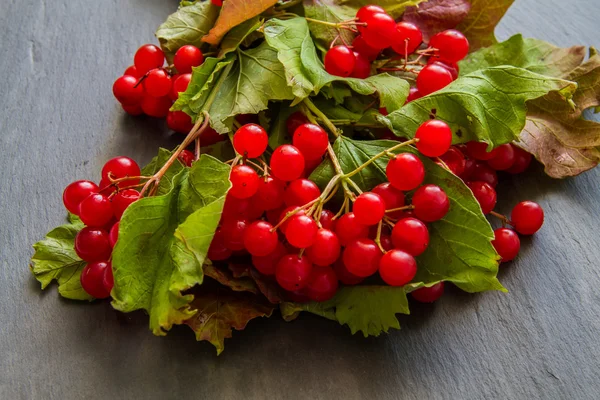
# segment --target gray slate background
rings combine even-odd
[[[106,303],[84,305],[60,300],[55,290],[42,293],[27,269],[32,244],[65,219],[60,195],[64,186],[75,179],[96,179],[105,160],[116,155],[128,155],[145,164],[161,145],[175,145],[177,138],[169,138],[163,125],[152,120],[127,118],[111,95],[111,83],[131,62],[135,49],[145,42],[153,42],[153,31],[176,6],[176,1],[156,0],[1,0],[0,5],[0,161],[0,234],[1,256],[0,301],[0,399],[170,399],[174,398],[245,399],[600,399],[600,280],[597,217],[600,213],[600,169],[566,181],[551,181],[538,169],[518,178],[505,180],[500,186],[501,210],[506,212],[520,199],[538,200],[548,213],[545,227],[532,240],[525,240],[519,260],[501,271],[501,279],[511,294],[490,293],[472,296],[452,290],[435,306],[414,306],[413,316],[401,317],[403,329],[377,339],[363,339],[328,321],[307,316],[291,324],[277,319],[255,321],[227,342],[224,354],[217,358],[211,345],[196,343],[188,328],[175,328],[165,339],[151,336],[144,315],[122,316],[112,311]],[[519,31],[564,46],[582,44],[598,46],[598,0],[517,0],[497,31],[502,40]]]

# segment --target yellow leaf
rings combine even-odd
[[[278,0],[224,0],[220,14],[214,26],[202,40],[207,43],[217,46],[228,31],[240,24],[256,16],[276,4]]]

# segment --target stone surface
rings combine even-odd
[[[176,328],[164,339],[150,335],[145,315],[117,315],[106,303],[86,305],[60,300],[55,290],[41,291],[27,269],[32,244],[65,219],[60,196],[63,186],[76,179],[96,178],[105,159],[124,153],[146,163],[160,145],[173,146],[178,139],[168,137],[161,122],[126,117],[112,97],[111,83],[131,62],[135,49],[144,42],[152,42],[154,28],[177,6],[175,0],[5,0],[0,3],[0,72],[0,164],[0,263],[0,399],[160,399],[183,398],[232,399],[560,399],[597,399],[600,395],[600,291],[597,217],[600,213],[600,169],[570,180],[554,181],[543,176],[539,168],[519,178],[505,180],[500,186],[500,211],[510,211],[510,205],[526,197],[540,202],[548,213],[545,227],[532,240],[525,240],[520,258],[500,273],[509,294],[491,293],[473,296],[451,290],[436,306],[415,306],[413,315],[400,318],[404,329],[376,339],[363,339],[328,321],[307,316],[288,324],[276,318],[253,321],[226,343],[226,351],[218,358],[210,344],[197,344],[188,328]],[[498,30],[503,39],[518,31],[564,46],[577,44],[600,45],[597,34],[598,6],[596,0],[517,0]]]

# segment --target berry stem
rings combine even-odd
[[[386,210],[386,213],[391,213],[399,211],[403,211],[410,210],[414,209],[414,205],[409,205],[401,207],[392,209],[390,209]]]
[[[375,242],[381,251],[383,253],[387,253],[381,244],[381,235],[383,223],[383,220],[381,220],[378,224],[376,237],[375,238]]]
[[[343,175],[344,179],[350,178],[355,175],[361,172],[365,168],[374,162],[378,159],[384,156],[389,156],[394,151],[402,147],[411,145],[418,142],[419,140],[417,137],[412,139],[394,146],[379,153],[374,156],[366,162],[352,171]]]
[[[303,100],[303,102],[309,110],[317,116],[334,135],[337,138],[340,134],[336,126],[331,122],[327,116],[323,113],[307,98]]]
[[[503,227],[507,225],[513,226],[511,225],[513,225],[511,221],[505,216],[501,214],[494,211],[491,211],[490,214],[496,217],[502,221]]]
[[[140,192],[140,196],[142,198],[151,185],[155,185],[149,195],[152,195],[158,187],[161,179],[167,171],[178,158],[185,148],[189,145],[206,129],[209,124],[210,120],[208,113],[203,111],[202,117],[198,118],[197,122],[181,144],[176,149],[171,156],[158,172],[147,181]]]

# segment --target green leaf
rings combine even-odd
[[[539,98],[551,92],[556,92],[564,101],[571,102],[571,98],[577,87],[575,83],[566,80],[537,74],[524,69],[508,66],[480,70],[460,78],[445,88],[430,95],[409,103],[401,109],[389,114],[387,118],[382,118],[398,136],[413,137],[419,125],[431,118],[432,114],[450,125],[454,133],[453,143],[460,143],[476,140],[486,142],[494,147],[517,139],[525,124],[527,101]]]
[[[241,44],[246,40],[246,38],[258,30],[262,24],[262,22],[257,16],[235,27],[226,35],[221,43],[221,49],[219,54],[219,58],[225,57],[225,55],[238,49]]]
[[[285,295],[283,290],[277,283],[274,278],[259,273],[252,265],[244,264],[234,264],[230,263],[229,268],[232,272],[234,278],[242,278],[247,277],[252,279],[255,283],[258,289],[265,297],[268,301],[274,304],[278,304],[282,302]]]
[[[428,284],[443,280],[451,281],[466,292],[477,292],[489,290],[505,290],[496,277],[498,270],[498,256],[491,244],[493,232],[480,207],[469,188],[457,177],[427,158],[422,156],[414,148],[406,146],[397,151],[410,152],[419,156],[423,162],[426,172],[425,184],[434,184],[440,186],[447,194],[451,202],[450,211],[442,220],[429,224],[430,242],[428,249],[417,258],[418,272],[413,282]],[[333,146],[343,171],[347,173],[354,170],[376,155],[399,143],[394,141],[356,141],[340,136]],[[352,178],[364,190],[370,190],[375,186],[387,180],[385,170],[389,158],[381,157]],[[326,161],[317,168],[309,178],[322,188],[327,184],[334,175],[334,169],[330,161]]]
[[[384,8],[386,12],[396,19],[400,17],[405,11],[407,7],[416,6],[426,1],[427,0],[379,0],[375,2],[371,0],[337,0],[336,2],[350,7],[354,9],[354,10],[358,10],[360,7],[372,4],[376,4]]]
[[[209,290],[203,290],[197,294],[191,305],[195,315],[184,323],[195,332],[197,341],[208,341],[215,346],[218,356],[224,349],[224,339],[232,337],[232,329],[240,330],[244,329],[249,321],[258,317],[270,317],[275,306],[262,301],[258,297],[239,292],[234,292],[221,288],[216,288]]]
[[[298,107],[292,107],[287,103],[276,103],[271,106],[275,117],[269,131],[269,147],[273,150],[283,144],[287,143],[291,143],[292,139],[287,130],[287,120],[292,113],[298,111]]]
[[[202,43],[201,39],[210,29],[214,24],[219,13],[219,7],[212,5],[210,1],[202,2],[198,2],[181,8],[176,12],[170,15],[164,23],[160,25],[156,33],[162,49],[171,63],[172,57],[179,48],[185,45],[193,45],[197,47],[201,47]]]
[[[112,293],[114,309],[124,312],[145,309],[150,316],[150,329],[157,335],[163,335],[175,324],[179,324],[192,317],[195,311],[189,307],[194,295],[181,293],[203,282],[202,265],[222,212],[225,196],[229,188],[228,179],[229,167],[210,156],[203,155],[190,169],[184,169],[172,179],[172,189],[164,195],[140,199],[129,207],[120,222],[119,240],[113,252],[113,266],[115,285]]]
[[[469,41],[471,51],[476,50],[482,47],[486,47],[495,44],[497,41],[494,34],[495,28],[513,2],[515,0],[470,0],[471,6],[471,10],[465,19],[458,25],[457,29],[465,34]]]
[[[459,63],[461,75],[466,75],[481,69],[498,66],[507,65],[523,68],[536,73],[556,77],[562,77],[580,65],[585,57],[585,46],[575,46],[568,48],[560,48],[541,40],[528,38],[524,39],[521,34],[517,34],[504,42],[476,51]]]
[[[159,148],[158,155],[153,158],[148,165],[145,166],[141,171],[142,176],[152,176],[158,172],[166,163],[173,153],[173,152],[163,148]],[[159,184],[157,195],[163,195],[171,190],[173,178],[183,170],[184,168],[183,164],[178,160],[176,160],[163,176]]]
[[[194,118],[204,110],[210,114],[212,127],[220,133],[227,133],[232,129],[233,119],[238,114],[256,114],[268,107],[268,102],[274,100],[290,100],[295,97],[286,83],[283,67],[277,58],[277,53],[268,44],[263,42],[259,47],[247,50],[237,50],[235,54],[229,54],[222,62],[215,59],[209,59],[211,64],[205,67],[208,60],[201,66],[193,70],[191,82],[186,91],[182,93],[172,109],[184,111]]]
[[[412,23],[419,27],[423,35],[424,42],[428,43],[430,38],[435,34],[448,29],[453,29],[467,17],[471,8],[471,3],[466,0],[429,0],[416,7],[411,7],[407,8],[403,16],[403,21]]]
[[[255,17],[274,5],[279,0],[254,0],[250,1],[244,0],[228,0],[224,2],[217,20],[206,36],[202,40],[207,43],[217,46],[221,41],[227,32],[246,21]]]
[[[61,296],[69,299],[78,300],[93,300],[93,298],[85,292],[81,286],[80,279],[81,272],[87,263],[79,258],[74,249],[74,241],[77,234],[84,226],[77,216],[70,214],[69,217],[71,223],[60,226],[49,232],[44,239],[33,245],[35,252],[31,260],[30,268],[34,276],[41,284],[41,288],[44,289],[54,280],[58,283],[58,291]]]
[[[356,286],[341,288],[331,300],[325,302],[300,304],[296,303],[281,303],[281,310],[283,318],[288,320],[294,319],[300,311],[310,312],[332,320],[338,321],[341,325],[348,325],[353,335],[360,330],[365,337],[372,336],[378,336],[383,332],[387,333],[390,328],[400,329],[399,323],[395,315],[399,313],[410,314],[405,289],[396,287],[384,286]]]
[[[277,50],[277,56],[285,68],[286,83],[291,86],[295,96],[301,100],[313,94],[318,94],[321,89],[335,81],[343,82],[349,85],[352,90],[360,94],[367,95],[378,92],[383,103],[394,108],[406,100],[410,87],[408,83],[402,79],[385,74],[376,75],[366,79],[344,78],[331,75],[326,72],[319,58],[306,21],[304,18],[294,18],[287,20],[271,19],[265,25],[264,31],[267,43]]]
[[[204,275],[213,279],[222,285],[227,287],[236,292],[249,292],[257,295],[259,291],[254,281],[243,276],[234,276],[228,271],[214,265],[207,260],[205,262],[203,267]]]
[[[355,18],[356,13],[356,9],[340,3],[338,0],[303,0],[304,8],[306,17],[321,21],[333,23],[337,23]],[[312,34],[322,48],[327,49],[340,33],[342,42],[351,43],[355,35],[347,30],[339,29],[322,24],[309,21],[309,27]]]

